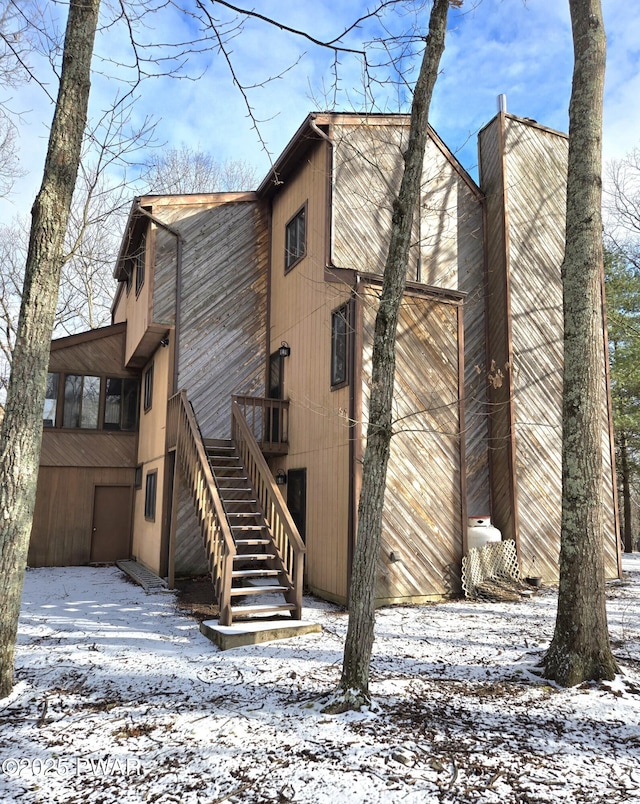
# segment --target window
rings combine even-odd
[[[153,389],[153,370],[154,364],[152,363],[144,374],[144,410],[147,411],[152,407]]]
[[[133,259],[133,263],[135,267],[136,296],[139,293],[144,283],[145,275],[146,238],[143,234]]]
[[[289,222],[286,227],[285,242],[285,272],[289,270],[301,259],[306,255],[306,204],[302,208]]]
[[[143,468],[142,464],[138,464],[135,470],[134,481],[134,485],[135,489],[141,489],[142,487]]]
[[[132,286],[133,270],[133,263],[131,259],[127,260],[125,269],[126,273],[126,290],[128,295],[130,291]]]
[[[55,427],[56,421],[57,404],[59,380],[59,375],[56,373],[48,373],[47,378],[46,391],[43,415],[43,425],[46,427]]]
[[[347,304],[332,312],[331,325],[331,384],[332,388],[344,386],[348,380],[348,348],[347,350],[348,337],[349,305]]]
[[[138,382],[132,379],[120,378],[106,378],[105,387],[104,429],[130,431],[136,429],[137,421],[138,389]]]
[[[138,379],[128,378],[88,376],[75,374],[61,375],[57,373],[49,373],[47,377],[46,395],[43,412],[43,426],[47,428],[60,427],[75,429],[101,429],[113,431],[134,431],[138,428],[140,384]]]
[[[157,484],[157,470],[154,470],[146,474],[145,495],[145,520],[155,521],[156,496]]]
[[[95,376],[67,375],[65,379],[64,396],[63,427],[68,428],[97,429],[100,397],[100,378]]]

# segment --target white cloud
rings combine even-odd
[[[466,0],[460,12],[452,12],[441,76],[436,87],[432,109],[433,126],[472,172],[476,161],[476,132],[495,114],[497,94],[506,93],[509,111],[566,131],[572,66],[572,48],[567,0]],[[153,79],[141,84],[135,116],[139,122],[149,114],[158,118],[157,140],[172,146],[184,142],[210,150],[220,159],[243,159],[254,164],[262,176],[269,168],[239,92],[232,84],[229,69],[220,52],[190,56],[188,67],[198,80]],[[332,86],[331,57],[308,42],[253,20],[230,44],[234,68],[243,82],[258,84],[300,60],[299,64],[276,80],[251,90],[249,96],[269,148],[275,158],[316,102],[325,105],[323,86]],[[640,30],[640,6],[626,4],[622,13],[616,0],[603,0],[609,47],[605,116],[605,157],[621,156],[640,140],[640,62],[635,34]],[[39,184],[46,145],[46,133],[52,111],[42,92],[32,85],[20,91],[20,106],[31,110],[21,125],[24,165],[32,172],[22,182],[11,202],[1,204],[0,213],[6,221],[16,209],[28,210]],[[252,0],[251,7],[320,38],[335,36],[366,3],[319,0],[313,3],[284,4],[279,0]],[[140,32],[157,43],[186,37],[194,31],[193,19],[168,6],[147,20],[155,28]],[[358,59],[342,54],[339,108],[349,109],[361,104],[361,68]],[[92,90],[92,110],[106,109],[118,83],[97,75]],[[108,53],[116,62],[128,57],[123,28],[98,45],[98,54]],[[387,97],[378,97],[379,108],[397,109],[395,90],[389,86]],[[362,32],[370,37],[374,31],[372,23],[365,23]],[[212,12],[222,16],[222,8],[211,4]],[[105,71],[109,65],[96,61],[96,67]],[[355,32],[348,44],[358,41]]]

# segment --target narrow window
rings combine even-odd
[[[135,270],[136,296],[139,293],[144,283],[145,275],[146,238],[143,234],[133,259]]]
[[[136,380],[121,378],[107,378],[105,392],[104,430],[120,430],[127,431],[136,429],[137,423],[138,384]]]
[[[142,464],[138,464],[135,470],[134,481],[134,485],[135,489],[141,489],[142,487],[143,468]]]
[[[65,379],[63,427],[68,428],[97,429],[100,397],[100,378],[95,376],[67,375]]]
[[[156,498],[157,480],[157,470],[154,470],[146,474],[145,497],[145,519],[151,521],[155,521]]]
[[[286,227],[285,242],[285,272],[289,270],[301,259],[306,255],[306,204],[289,222]]]
[[[144,374],[144,409],[146,413],[152,406],[153,394],[153,370],[154,364],[152,363]]]
[[[55,427],[56,423],[57,402],[58,394],[59,375],[56,373],[48,373],[47,377],[46,392],[43,414],[43,427]]]
[[[346,384],[348,379],[348,351],[347,347],[348,339],[348,321],[349,305],[347,304],[332,312],[331,327],[331,384],[332,388],[340,387]]]

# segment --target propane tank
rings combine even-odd
[[[482,547],[487,544],[494,542],[500,542],[502,538],[500,530],[493,526],[489,516],[477,516],[468,518],[467,535],[467,542],[468,550]]]

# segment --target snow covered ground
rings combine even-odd
[[[474,802],[640,802],[640,554],[625,558],[626,580],[610,586],[608,608],[611,637],[623,674],[612,683],[561,690],[535,675],[536,665],[553,632],[556,592],[546,588],[529,600],[516,603],[473,603],[462,601],[427,606],[384,609],[378,612],[371,684],[379,712],[330,716],[322,714],[317,699],[338,683],[347,618],[342,609],[308,598],[304,617],[322,623],[323,633],[221,652],[199,633],[198,622],[177,611],[171,593],[147,595],[114,568],[39,569],[27,571],[17,659],[17,684],[11,697],[0,701],[0,802],[186,802],[292,802],[296,804]]]

